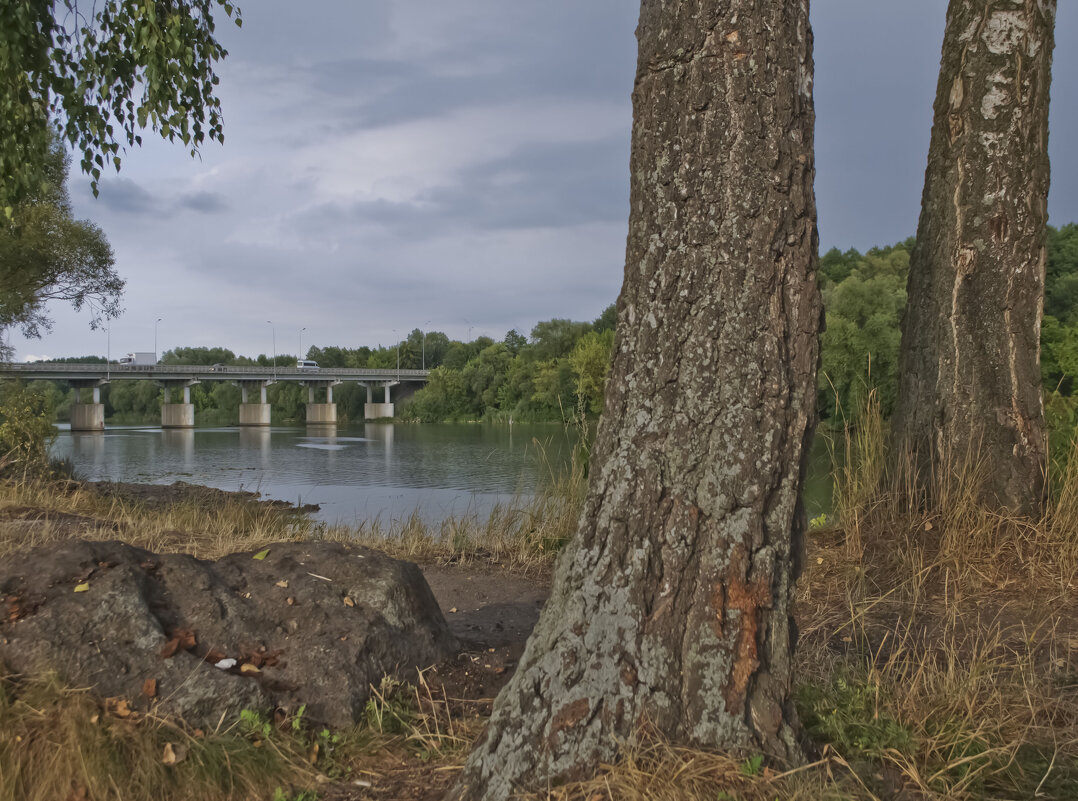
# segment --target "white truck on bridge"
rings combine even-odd
[[[122,365],[143,366],[154,366],[156,363],[156,354],[153,352],[131,352],[120,358],[117,362]]]

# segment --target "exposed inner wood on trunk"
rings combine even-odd
[[[922,483],[931,491],[956,474],[982,468],[981,502],[1037,516],[1043,508],[1046,443],[1040,387],[1039,343],[1043,301],[1049,167],[1047,148],[1049,89],[1056,1],[952,0],[948,11],[932,136],[916,244],[911,257],[907,310],[903,325],[899,395],[892,426],[899,449],[914,452]]]

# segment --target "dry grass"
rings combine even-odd
[[[481,729],[485,719],[477,713],[487,706],[452,699],[423,673],[414,686],[386,679],[367,702],[365,720],[351,729],[333,731],[308,725],[301,716],[274,719],[249,711],[227,728],[212,732],[189,729],[172,721],[135,715],[95,699],[87,690],[67,688],[48,675],[31,678],[0,675],[0,801],[237,801],[244,799],[284,801],[313,801],[328,789],[339,799],[343,789],[376,785],[406,788],[418,777],[408,766],[421,766],[420,772],[438,771],[443,785],[449,781]]]
[[[940,503],[929,513],[910,503],[911,485],[903,470],[886,470],[885,429],[872,407],[857,430],[850,430],[837,447],[836,506],[839,525],[810,536],[808,566],[798,589],[801,680],[796,700],[817,754],[795,771],[674,746],[655,737],[644,737],[591,781],[560,787],[541,797],[557,801],[847,799],[861,801],[1078,799],[1078,451],[1060,472],[1049,514],[1037,521],[1007,517],[974,504],[978,469],[966,470],[933,493]],[[27,536],[0,533],[0,552],[69,535],[124,539],[147,547],[186,550],[204,556],[305,537],[355,538],[403,557],[450,562],[488,560],[514,570],[544,569],[575,524],[585,482],[579,474],[525,507],[497,509],[488,520],[453,521],[431,530],[415,518],[397,527],[327,528],[291,515],[238,502],[180,504],[159,509],[70,489],[26,484],[0,487],[0,518],[10,507],[51,508],[55,523],[37,521]],[[305,789],[319,772],[332,771],[382,786],[382,797],[416,798],[451,781],[481,727],[483,709],[446,696],[423,679],[417,689],[385,684],[372,699],[366,725],[353,732],[327,733],[322,740],[273,734],[254,756],[273,755],[274,765],[245,779],[250,733],[229,732],[204,760],[208,767],[226,762],[232,786],[220,790],[213,769],[187,779],[198,798],[257,798],[273,782]],[[111,796],[104,775],[157,775],[163,741],[174,737],[194,748],[189,735],[160,722],[142,722],[120,739],[86,752],[112,754],[116,761],[84,757],[86,733],[129,732],[130,723],[87,724],[96,709],[86,694],[55,688],[58,698],[80,710],[73,725],[21,692],[14,703],[9,681],[0,714],[0,776],[45,775],[48,760],[58,760],[51,772],[90,770],[99,784],[80,778],[89,798],[171,798],[165,790]],[[43,784],[39,795],[10,793],[0,778],[0,798],[65,798],[58,784]],[[12,757],[27,742],[49,744],[32,758]],[[66,514],[104,521],[104,530],[62,518]],[[15,703],[23,705],[15,718],[23,728],[7,726]],[[311,767],[310,750],[316,742],[323,748]]]
[[[966,469],[937,479],[931,493],[936,502],[929,511],[908,499],[926,496],[916,491],[907,460],[889,460],[884,447],[885,429],[871,401],[858,431],[847,431],[842,466],[836,470],[836,507],[840,527],[815,535],[809,569],[800,586],[802,686],[800,700],[808,728],[852,762],[864,761],[867,772],[882,773],[914,798],[979,799],[1078,798],[1078,533],[1078,450],[1062,473],[1049,512],[1040,521],[1014,517],[978,505],[978,483],[985,467],[969,456]],[[882,794],[884,782],[865,782]]]
[[[0,555],[64,539],[118,540],[153,551],[189,553],[209,560],[235,552],[256,549],[273,542],[324,539],[357,543],[377,548],[397,558],[448,563],[489,562],[518,572],[546,571],[574,528],[585,485],[582,475],[576,471],[555,479],[534,497],[497,507],[486,517],[470,516],[448,519],[436,526],[427,525],[416,513],[404,521],[385,524],[377,520],[352,527],[327,525],[274,505],[226,493],[186,494],[169,503],[105,493],[79,482],[38,480],[0,481]]]
[[[108,714],[87,691],[65,688],[47,675],[30,680],[0,677],[0,801],[72,801],[140,799],[215,801],[219,799],[271,798],[276,788],[296,783],[312,785],[314,773],[299,753],[282,738],[267,744],[235,729],[211,733],[191,732],[163,720],[124,718]]]
[[[886,449],[886,430],[873,397],[857,428],[848,427],[835,450],[835,506],[839,526],[811,533],[808,566],[798,588],[800,684],[795,697],[817,757],[807,765],[786,773],[645,737],[592,780],[559,788],[540,797],[558,801],[755,799],[856,799],[860,801],[989,801],[1078,798],[1078,445],[1058,476],[1048,514],[1035,522],[983,508],[975,500],[983,467],[970,457],[967,468],[938,482],[931,495],[938,501],[930,512],[908,501],[918,496],[907,464],[896,467]]]
[[[213,492],[184,494],[173,503],[159,503],[149,500],[102,492],[89,485],[71,481],[27,480],[0,482],[0,555],[16,550],[65,539],[118,540],[154,551],[185,552],[204,558],[216,558],[229,553],[258,547],[268,542],[307,539],[320,534],[317,524],[303,516],[243,497]]]
[[[474,561],[488,562],[514,572],[548,572],[561,548],[574,532],[587,487],[586,469],[580,458],[573,458],[568,471],[555,470],[544,458],[549,474],[534,496],[496,507],[485,519],[475,517],[449,518],[436,527],[425,524],[416,514],[401,524],[386,527],[375,521],[349,530],[329,529],[332,536],[345,537],[402,559],[464,564]],[[537,450],[543,455],[542,443],[536,443]]]

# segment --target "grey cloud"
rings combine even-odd
[[[359,128],[379,127],[438,115],[463,107],[512,101],[531,96],[604,101],[630,98],[634,68],[634,48],[624,46],[631,38],[636,11],[627,11],[623,0],[557,0],[545,3],[510,3],[493,5],[474,1],[458,3],[460,17],[483,19],[485,24],[448,40],[434,56],[420,57],[408,52],[395,57],[366,57],[358,46],[349,57],[321,59],[298,68],[306,72],[313,87],[330,98],[340,98],[342,105],[333,110]],[[356,97],[355,87],[377,90],[365,98]]]
[[[181,196],[178,202],[178,207],[204,214],[219,213],[229,208],[228,204],[220,193],[205,191],[201,191]]]
[[[120,214],[139,215],[146,215],[156,213],[160,206],[160,200],[134,181],[126,178],[102,178],[99,183],[100,194],[98,200],[106,210]]]
[[[298,215],[291,221],[296,231],[325,232],[358,226],[376,227],[389,235],[414,239],[426,239],[445,235],[449,231],[474,231],[521,228],[563,228],[598,222],[622,222],[628,218],[628,170],[629,144],[627,131],[624,136],[606,138],[591,142],[550,144],[525,147],[510,155],[470,167],[457,175],[451,184],[428,192],[414,202],[393,202],[385,200],[323,204]]]
[[[628,218],[628,185],[629,135],[624,136],[583,143],[536,146],[521,150],[507,157],[476,166],[464,172],[453,186],[434,192],[431,199],[443,208],[449,216],[463,218],[482,228],[566,227],[595,222],[620,222]]]

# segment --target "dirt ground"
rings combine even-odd
[[[496,567],[477,564],[463,566],[422,564],[419,564],[453,632],[461,642],[462,648],[453,664],[437,666],[438,677],[449,696],[476,702],[490,702],[511,675],[523,652],[525,643],[533,628],[549,592],[549,578],[516,576]]]
[[[511,676],[523,652],[526,641],[549,594],[550,576],[519,576],[491,564],[443,565],[421,562],[420,566],[452,630],[461,641],[462,649],[452,660],[436,666],[425,674],[434,695],[446,697],[455,713],[488,715],[494,698]],[[386,752],[377,764],[371,764],[368,777],[323,788],[322,795],[329,801],[439,801],[445,794],[457,773],[443,766],[427,765]]]

